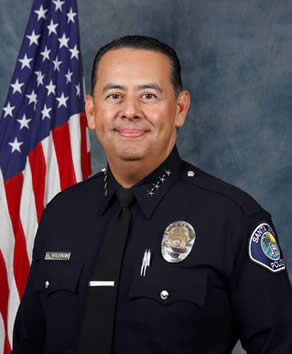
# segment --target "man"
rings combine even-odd
[[[94,130],[105,151],[108,162],[107,168],[85,182],[76,185],[59,194],[48,206],[43,214],[35,242],[32,265],[25,293],[16,318],[13,353],[87,353],[150,354],[231,353],[238,338],[248,353],[292,353],[292,300],[289,280],[270,215],[244,192],[209,175],[181,159],[175,146],[177,130],[183,125],[190,103],[189,93],[182,87],[179,62],[173,49],[155,39],[141,36],[128,36],[109,43],[98,52],[94,63],[92,81],[92,95],[86,97],[86,111],[89,127]],[[120,194],[127,194],[129,203],[120,202]]]

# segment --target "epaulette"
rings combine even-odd
[[[216,177],[196,167],[185,161],[184,162],[184,172],[185,180],[195,185],[200,188],[204,189],[210,192],[216,193],[227,198],[231,200],[239,206],[243,211],[247,215],[249,215],[262,211],[263,209],[254,198],[244,191],[239,188]],[[190,171],[194,172],[193,178],[187,178]]]

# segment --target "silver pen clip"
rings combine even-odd
[[[151,253],[150,249],[146,249],[144,253],[143,259],[140,272],[140,276],[143,277],[141,276],[145,277],[147,268],[150,266],[151,257]]]

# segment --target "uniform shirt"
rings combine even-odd
[[[292,354],[292,299],[290,283],[269,213],[248,195],[237,188],[222,181],[181,160],[175,147],[169,157],[152,173],[132,188],[136,200],[132,207],[133,218],[121,270],[115,323],[114,354],[159,354],[230,353],[239,337],[246,352],[260,354]],[[107,172],[98,174],[86,181],[73,186],[57,195],[44,211],[37,234],[33,254],[33,260],[25,292],[15,321],[13,353],[47,354],[76,353],[91,269],[99,249],[108,224],[118,208],[114,192],[119,186],[108,167]],[[195,231],[195,241],[189,255],[179,263],[168,262],[162,255],[161,244],[166,228],[177,222],[189,223]],[[266,249],[260,229],[266,224],[270,225],[270,243],[274,245],[274,259],[271,249]],[[141,267],[146,249],[151,251],[150,264],[141,277]],[[93,348],[92,352],[98,353],[98,348]]]

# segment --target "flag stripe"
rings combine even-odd
[[[16,285],[14,276],[13,278],[12,276],[12,280],[10,280],[9,296],[8,307],[8,317],[7,324],[8,338],[10,343],[12,343],[13,331],[14,322],[17,311],[20,303],[20,299]]]
[[[7,326],[8,336],[10,343],[12,338],[12,330],[13,320],[14,319],[10,320],[11,315],[9,309],[10,302],[11,296],[16,300],[14,305],[15,305],[16,310],[19,304],[19,298],[14,279],[13,270],[13,258],[14,246],[15,242],[14,237],[13,230],[9,216],[7,204],[6,194],[4,186],[3,177],[0,169],[0,172],[0,237],[0,243],[2,255],[6,267],[6,271],[3,276],[3,266],[2,268],[2,272],[0,272],[0,279],[5,279],[5,273],[9,282],[10,286],[9,294],[8,311],[8,319],[3,313],[3,326]],[[0,347],[0,353],[4,346],[4,340],[6,337],[4,327],[1,329],[0,327],[0,336],[3,340],[3,344]],[[4,289],[1,284],[0,289],[0,295],[4,296],[5,292],[5,287]],[[9,352],[9,342],[5,342],[6,347],[5,351]],[[4,301],[3,307],[7,309]],[[0,299],[0,303],[2,304],[3,299]],[[17,296],[13,296],[14,293]]]
[[[5,334],[5,332],[4,321],[0,310],[0,334],[4,334],[2,335],[0,335],[0,347],[1,349],[4,348]]]
[[[75,183],[76,183],[76,179],[74,170],[74,166],[72,156],[70,140],[70,135],[68,121],[62,125],[52,130],[52,132],[56,153],[58,163],[60,178],[61,189],[64,189]]]
[[[46,163],[47,169],[46,179],[45,186],[45,200],[48,204],[54,196],[61,191],[59,171],[58,165],[55,148],[53,141],[52,133],[42,141],[42,146]]]
[[[38,222],[40,221],[40,218],[44,208],[44,201],[45,185],[46,167],[44,155],[41,144],[38,144],[35,148],[29,155],[29,161],[31,170],[32,180],[32,185],[34,193]]]
[[[32,250],[33,246],[34,238],[38,224],[37,205],[36,201],[38,197],[38,193],[35,186],[33,186],[33,177],[35,171],[31,170],[31,166],[30,162],[32,160],[28,158],[25,169],[23,172],[24,179],[23,184],[21,201],[20,210],[20,216],[21,222],[26,239],[27,254],[31,264],[32,258]],[[43,187],[40,192],[43,205]],[[39,149],[42,155],[42,148],[41,144]],[[32,154],[33,157],[37,156],[36,154]],[[45,178],[45,175],[40,177]],[[41,163],[39,167],[42,167]]]
[[[7,272],[5,262],[1,250],[0,251],[0,290],[1,288],[0,295],[0,311],[3,319],[4,325],[5,340],[4,341],[4,353],[10,353],[11,348],[10,347],[8,337],[7,327],[8,309],[9,287],[8,283]]]
[[[20,204],[23,182],[24,177],[22,173],[20,173],[5,182],[5,187],[7,198],[7,203],[14,234],[15,239],[14,256],[14,276],[16,281],[16,285],[19,293],[20,298],[22,297],[24,290],[29,270],[29,261],[26,250],[26,243],[25,236],[21,222],[20,217]]]
[[[71,116],[69,121],[70,139],[73,162],[76,175],[76,182],[80,182],[83,178],[82,177],[82,170],[77,168],[79,165],[80,167],[82,144],[80,149],[80,143],[79,144],[76,142],[80,142],[81,136],[80,125],[80,114],[75,114],[77,115]]]
[[[87,137],[87,121],[85,113],[81,113],[80,116],[81,137],[81,156],[83,157],[81,161],[83,175],[83,179],[87,179],[91,172],[90,167],[90,155],[88,152],[89,143]]]

